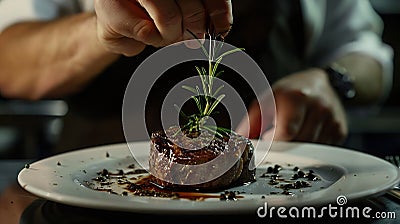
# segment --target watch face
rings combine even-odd
[[[353,81],[347,73],[345,69],[344,68],[335,66],[336,67],[329,67],[325,70],[327,73],[329,77],[331,84],[336,91],[342,99],[348,100],[354,98],[356,94]]]

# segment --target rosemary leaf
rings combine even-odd
[[[215,97],[220,91],[221,90],[224,88],[224,85],[220,85],[222,86],[218,87],[216,91],[214,92],[212,97]]]
[[[194,88],[189,86],[183,85],[182,88],[187,90],[195,94],[197,93],[197,90]]]
[[[194,100],[199,111],[200,113],[202,110],[202,106],[200,100],[195,96],[190,97]]]
[[[208,117],[211,113],[216,107],[219,103],[225,96],[225,94],[221,94],[221,95],[217,97],[213,103],[208,111],[207,115]]]
[[[225,57],[225,56],[233,53],[236,52],[244,50],[244,48],[237,48],[230,50],[226,52],[225,52],[219,56],[216,60],[217,61],[221,58]]]
[[[175,103],[174,105],[175,109],[179,112],[180,115],[186,119],[189,119],[189,117],[181,110],[180,109]]]
[[[215,77],[219,77],[221,75],[223,75],[221,74],[225,71],[222,70],[218,72],[215,76]]]

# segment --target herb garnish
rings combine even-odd
[[[197,84],[195,87],[184,85],[181,87],[195,94],[191,97],[197,105],[198,113],[187,115],[176,105],[174,105],[179,112],[181,116],[187,120],[187,123],[181,127],[181,131],[186,134],[200,134],[200,129],[204,129],[216,134],[222,138],[224,134],[232,132],[232,130],[221,127],[206,125],[205,124],[207,120],[213,113],[218,104],[225,98],[225,94],[219,94],[224,87],[224,85],[219,86],[214,91],[214,79],[220,76],[224,71],[222,70],[218,71],[218,67],[224,57],[233,53],[244,50],[241,48],[237,48],[227,51],[216,57],[223,46],[223,41],[216,41],[213,35],[209,35],[209,51],[205,48],[201,41],[196,38],[203,52],[208,59],[208,70],[204,67],[194,66],[200,78],[202,85],[201,89]]]

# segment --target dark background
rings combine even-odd
[[[149,48],[139,57],[133,58],[123,58],[111,66],[105,73],[113,73],[111,77],[104,75],[89,84],[86,90],[76,95],[61,99],[43,100],[34,102],[18,100],[0,99],[0,159],[11,158],[39,158],[66,151],[97,145],[123,142],[124,138],[121,126],[121,106],[123,95],[123,91],[135,67],[147,56],[154,52],[153,48]],[[350,135],[346,142],[345,147],[367,152],[379,156],[383,156],[387,154],[400,154],[400,82],[399,77],[400,61],[399,57],[400,43],[400,0],[372,0],[373,5],[385,23],[383,37],[384,41],[394,49],[394,81],[391,93],[381,109],[369,114],[349,113]],[[168,78],[160,79],[153,88],[162,92],[166,83],[170,84],[179,80],[181,76],[175,75],[174,79]],[[156,102],[161,100],[158,94],[149,97],[149,102]],[[243,94],[247,100],[253,97],[244,90]],[[149,123],[152,128],[157,129],[157,121],[153,124]],[[150,112],[157,108],[146,108]],[[241,81],[233,85],[241,86]],[[109,86],[118,86],[118,89],[114,89]],[[175,74],[180,73],[175,71],[169,71]],[[117,69],[125,66],[124,70]]]

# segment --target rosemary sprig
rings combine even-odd
[[[218,71],[218,67],[225,56],[245,49],[241,48],[236,48],[225,52],[215,58],[223,47],[223,42],[216,42],[212,37],[212,35],[209,35],[210,42],[208,52],[200,40],[196,39],[200,45],[205,55],[208,59],[208,69],[203,67],[195,66],[195,68],[200,78],[202,85],[201,87],[197,86],[193,87],[185,85],[181,86],[195,95],[191,97],[197,105],[198,112],[189,116],[184,113],[175,105],[181,116],[187,120],[187,122],[180,130],[187,133],[200,132],[200,128],[216,133],[220,138],[224,134],[232,132],[231,130],[225,128],[205,125],[206,121],[212,114],[220,102],[225,98],[226,94],[219,94],[224,87],[223,84],[214,90],[214,79],[222,74],[224,70]]]

